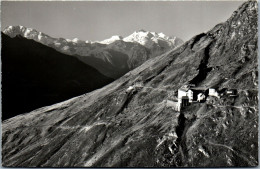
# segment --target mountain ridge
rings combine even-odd
[[[54,38],[33,28],[28,28],[24,26],[20,25],[16,25],[18,26],[7,26],[2,32],[12,38],[18,35],[22,35],[21,36],[29,39],[33,39],[36,41],[40,41],[42,37],[44,37],[54,39],[60,39],[68,41],[66,42],[71,42],[78,43],[76,42],[83,43],[96,43],[109,44],[115,41],[116,40],[123,40],[127,42],[136,42],[142,44],[146,43],[136,38],[139,37],[142,39],[150,38],[148,39],[156,38],[160,38],[166,40],[171,40],[173,46],[173,43],[181,43],[179,42],[174,42],[174,40],[178,38],[176,37],[166,36],[166,35],[161,32],[161,33],[152,32],[148,31],[142,29],[131,34],[129,36],[123,37],[120,35],[114,35],[110,38],[99,41],[91,41],[87,40],[85,41],[78,38],[69,39],[59,38]],[[177,39],[182,43],[183,43],[181,39]],[[35,38],[37,37],[38,39]]]

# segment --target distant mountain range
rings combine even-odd
[[[158,33],[141,30],[137,31],[130,35],[124,38],[120,36],[113,36],[110,38],[99,42],[83,41],[76,38],[71,40],[62,38],[55,38],[51,37],[46,34],[31,28],[27,28],[23,26],[9,26],[2,32],[12,38],[19,35],[25,38],[30,39],[43,44],[47,46],[51,47],[62,53],[75,56],[76,57],[85,63],[95,68],[105,75],[112,78],[116,79],[124,74],[140,65],[150,58],[163,54],[169,50],[180,46],[183,42],[182,40],[176,37],[171,37],[167,36],[162,33]]]

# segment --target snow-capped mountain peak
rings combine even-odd
[[[77,38],[75,38],[71,40],[73,43],[86,43],[86,42]]]
[[[132,34],[128,36],[123,39],[126,42],[135,42],[147,47],[150,47],[154,45],[155,44],[161,43],[168,44],[166,45],[171,47],[173,46],[177,46],[180,42],[181,44],[182,42],[179,38],[179,42],[176,42],[176,37],[174,37],[166,36],[165,34],[161,33],[152,32],[143,30],[138,30],[140,31],[136,31]]]
[[[27,28],[23,27],[25,26],[17,25],[19,26],[9,26],[6,28],[5,29],[3,32],[3,33],[7,34],[11,37],[13,38],[14,37],[20,34],[24,34],[24,32],[25,32]]]
[[[99,43],[106,44],[110,44],[114,42],[115,41],[124,39],[122,38],[124,37],[117,35],[112,36],[111,38],[103,40],[104,41],[97,42]]]
[[[164,39],[168,39],[172,38],[165,35],[165,34],[161,32],[161,33],[158,34],[159,37]]]
[[[9,36],[13,38],[14,37],[18,35],[22,36],[26,38],[31,39],[38,41],[44,41],[49,39],[52,38],[47,35],[32,28],[27,28],[23,26],[19,25],[17,26],[8,26],[3,32],[3,33],[8,35]]]
[[[74,38],[75,39],[71,39],[73,40],[71,41],[76,43],[80,40],[78,38]]]

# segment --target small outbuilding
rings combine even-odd
[[[217,90],[213,88],[209,88],[209,94],[207,95],[212,96],[214,96],[218,98],[220,97],[218,92],[216,91]]]
[[[134,85],[134,87],[141,88],[144,86],[143,82],[136,82]]]
[[[237,89],[228,89],[226,92],[227,95],[232,96],[236,96],[237,94]]]
[[[194,98],[194,96],[193,98],[194,92],[192,90],[188,90],[187,95],[189,99],[189,102],[192,103]]]
[[[181,106],[179,102],[171,101],[172,100],[167,100],[166,102],[166,106],[169,107],[170,107],[174,110],[176,111],[180,111],[181,110]]]
[[[203,93],[199,93],[197,97],[197,101],[200,102],[205,101],[206,97]]]
[[[126,92],[130,92],[135,89],[134,88],[133,86],[129,86],[126,90]]]

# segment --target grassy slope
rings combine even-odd
[[[18,116],[3,122],[3,166],[24,166],[81,167],[85,166],[96,167],[167,167],[186,166],[190,167],[249,166],[254,166],[258,165],[257,148],[258,103],[257,90],[257,48],[249,49],[245,52],[239,49],[244,45],[253,44],[257,46],[257,15],[254,6],[257,2],[246,2],[228,21],[217,26],[205,34],[198,35],[177,49],[150,60],[141,66],[135,69],[106,87],[67,101],[63,103],[45,107],[22,116]],[[220,89],[227,87],[239,89],[238,95],[235,99],[224,95],[219,99],[211,98],[208,102],[193,104],[179,113],[166,106],[165,102],[170,94],[177,91],[180,86],[191,81],[200,86],[214,87]],[[142,81],[145,86],[129,94],[125,92],[127,88],[138,81]],[[238,23],[240,20],[242,24],[237,28],[231,26]],[[248,15],[250,21],[244,22]],[[232,35],[235,31],[233,38],[226,38]]]

